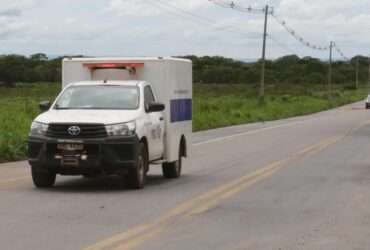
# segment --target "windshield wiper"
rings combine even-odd
[[[71,110],[71,108],[61,107],[57,107],[54,109],[59,110]]]
[[[56,111],[57,110],[68,110],[72,108],[69,107],[60,107],[57,103],[55,106]]]

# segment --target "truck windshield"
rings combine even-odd
[[[58,99],[54,108],[57,109],[112,109],[133,110],[138,108],[139,104],[139,92],[138,87],[132,86],[115,86],[111,85],[101,86],[92,85],[90,86],[73,86],[66,89],[62,95]]]

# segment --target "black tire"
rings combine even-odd
[[[182,168],[182,148],[180,148],[179,153],[179,160],[174,162],[168,163],[164,163],[162,166],[162,168],[163,176],[168,179],[175,179],[180,177],[181,176]]]
[[[41,171],[34,167],[31,168],[33,182],[36,187],[39,188],[49,188],[54,186],[56,179],[56,173],[54,173],[46,171]]]
[[[139,151],[136,168],[129,169],[128,174],[128,187],[131,189],[143,189],[145,185],[146,181],[146,177],[148,161],[147,151],[145,145],[141,142],[139,146]]]

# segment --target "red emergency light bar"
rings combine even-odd
[[[122,69],[131,68],[137,69],[135,68],[140,68],[144,67],[144,63],[85,63],[87,64],[83,64],[83,65],[91,70],[100,69]]]

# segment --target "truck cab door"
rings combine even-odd
[[[146,121],[147,127],[147,136],[149,151],[149,156],[150,160],[158,159],[162,157],[164,152],[164,116],[163,112],[148,112],[148,107],[150,103],[156,102],[151,86],[148,85],[144,87],[144,104],[147,115]]]

